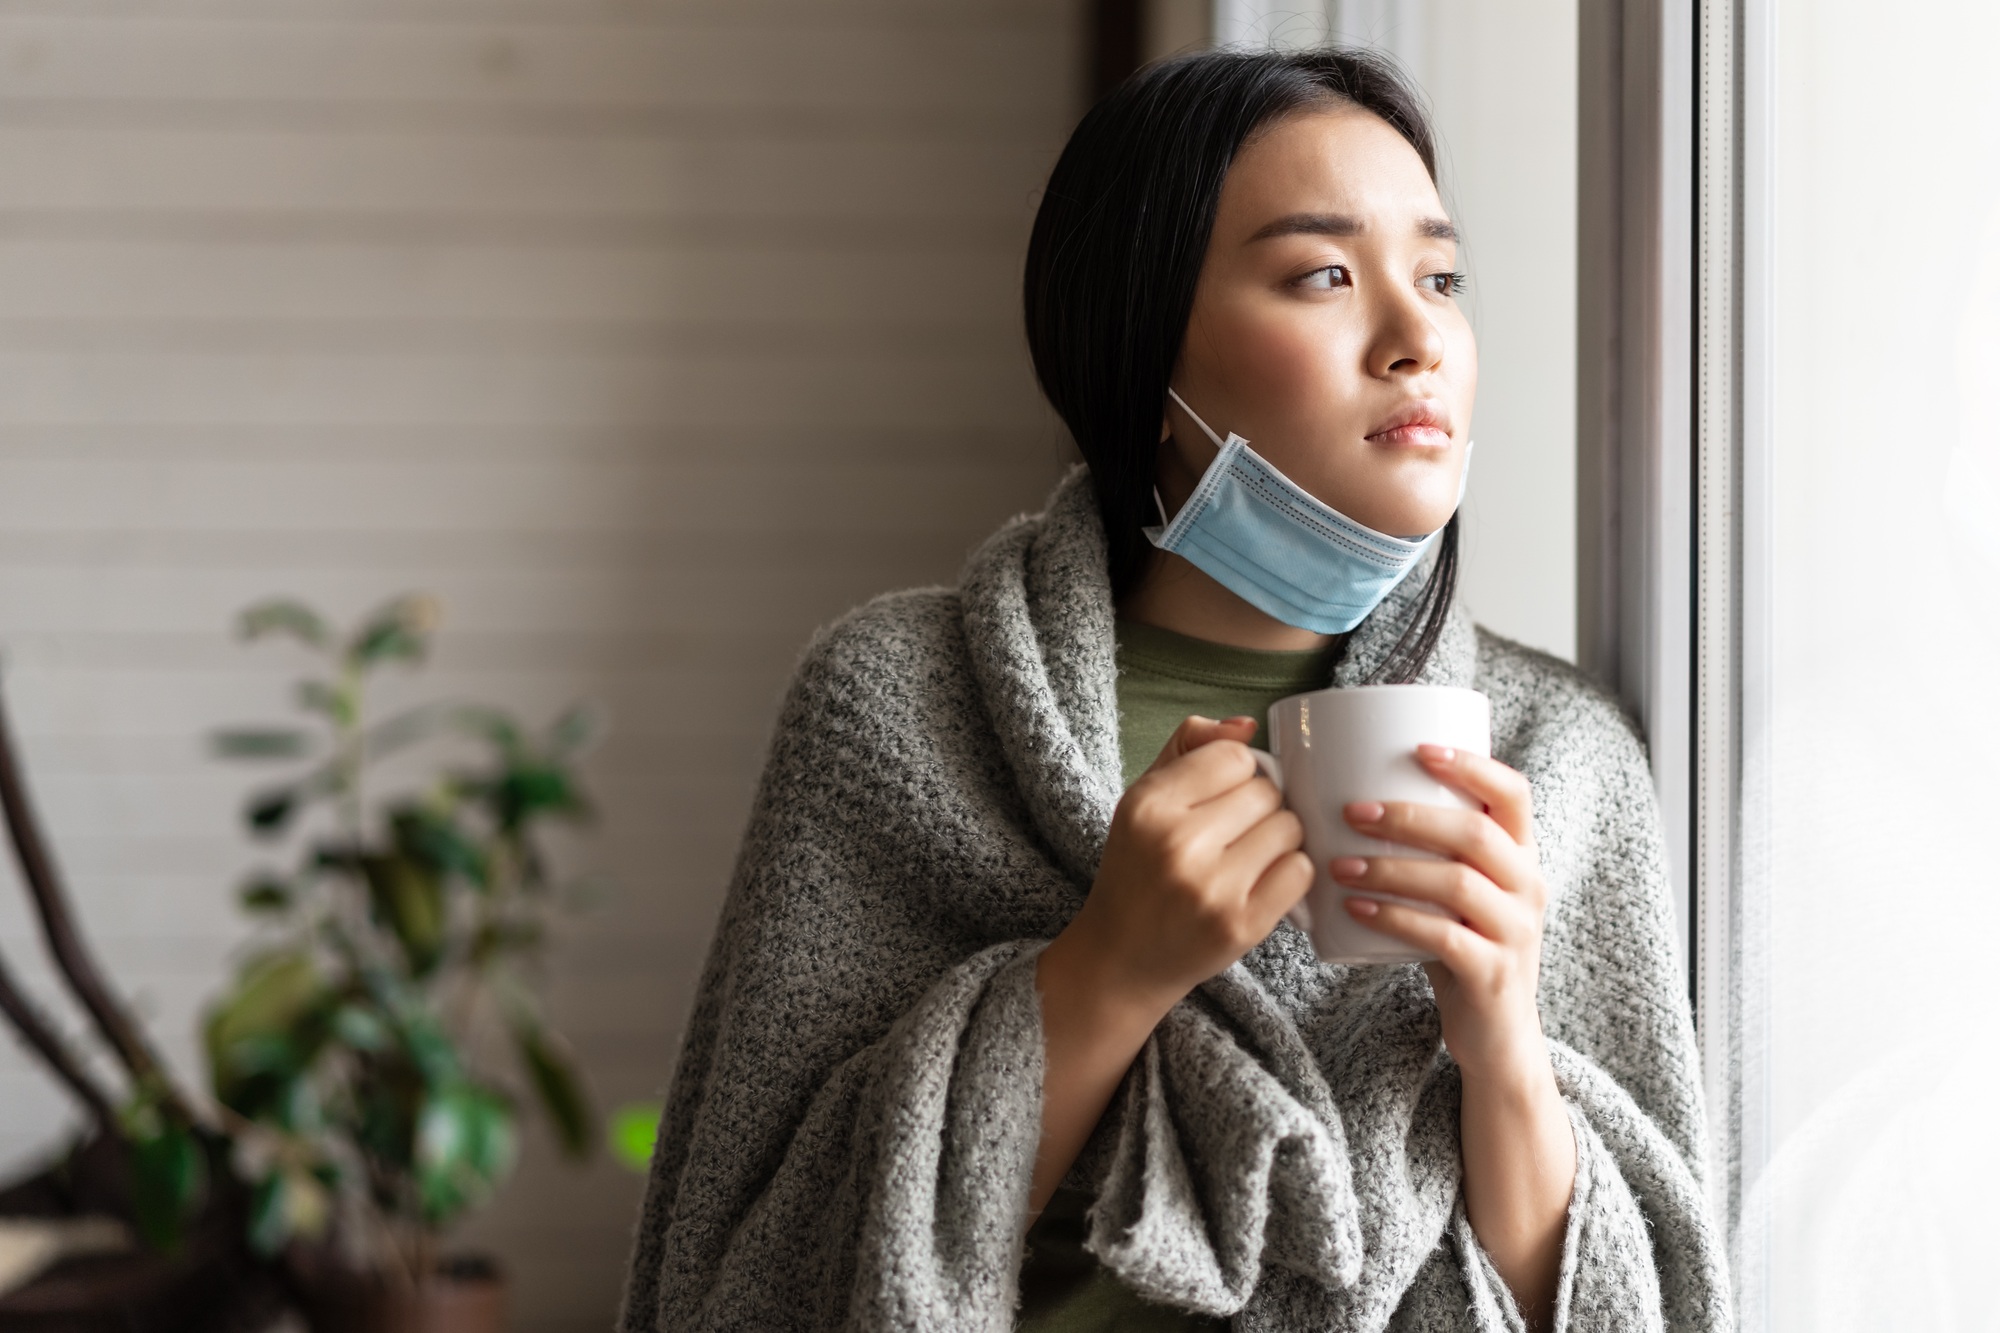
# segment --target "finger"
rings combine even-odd
[[[1361,833],[1467,863],[1511,893],[1528,888],[1530,867],[1522,849],[1491,817],[1480,811],[1409,802],[1359,802],[1348,805],[1344,812],[1349,824]]]
[[[1145,781],[1161,796],[1183,807],[1192,807],[1248,782],[1259,773],[1249,746],[1238,740],[1218,738],[1190,751],[1146,776]]]
[[[1226,882],[1253,886],[1276,860],[1301,849],[1303,844],[1303,825],[1292,811],[1278,808],[1254,823],[1226,847],[1217,861],[1217,873]]]
[[[1350,915],[1359,922],[1436,957],[1460,979],[1471,979],[1485,963],[1487,953],[1496,947],[1462,923],[1409,906],[1350,896],[1345,905]]]
[[[1282,796],[1269,780],[1263,780],[1252,763],[1250,777],[1194,805],[1188,812],[1193,834],[1219,852],[1236,842],[1255,826],[1282,807]]]
[[[1483,805],[1487,812],[1517,844],[1527,844],[1533,840],[1532,791],[1526,778],[1514,769],[1488,757],[1464,749],[1425,744],[1417,747],[1418,760],[1434,777]]]
[[[1246,903],[1247,912],[1260,930],[1260,939],[1274,929],[1278,921],[1303,900],[1314,879],[1312,860],[1302,851],[1292,851],[1281,855],[1269,863],[1250,890]]]
[[[1406,857],[1340,858],[1333,860],[1328,867],[1332,878],[1342,886],[1437,905],[1487,938],[1502,941],[1513,938],[1519,914],[1506,893],[1485,876],[1462,862],[1424,860]]]
[[[1216,739],[1230,739],[1247,742],[1255,735],[1256,720],[1245,715],[1224,719],[1211,719],[1198,715],[1190,715],[1177,727],[1147,771],[1152,772]]]

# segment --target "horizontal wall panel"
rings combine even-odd
[[[261,328],[360,321],[409,321],[423,328],[492,321],[550,330],[553,337],[587,326],[763,331],[775,338],[850,336],[903,328],[942,331],[996,329],[1018,339],[1019,242],[991,247],[975,236],[957,249],[911,254],[816,248],[810,229],[801,229],[792,245],[777,255],[762,247],[533,248],[162,242],[0,241],[0,313],[8,322],[59,321],[77,339],[120,336],[119,324],[153,321],[191,333],[216,320],[257,321]]]
[[[1038,506],[1075,455],[1035,387],[1019,319],[1021,263],[1037,193],[1074,118],[1080,31],[1073,0],[0,0],[0,686],[54,850],[96,950],[177,1071],[201,1083],[200,1018],[262,935],[238,914],[234,891],[252,867],[289,864],[320,823],[266,843],[241,828],[246,794],[300,767],[223,762],[207,743],[218,725],[290,721],[294,683],[316,665],[297,645],[237,641],[238,612],[274,593],[304,597],[343,625],[402,591],[432,591],[446,610],[432,662],[382,673],[372,714],[442,698],[486,701],[539,721],[582,699],[602,707],[609,732],[581,762],[597,817],[549,839],[559,872],[600,886],[553,934],[547,1001],[605,1108],[663,1095],[787,681],[815,629],[882,590],[951,581],[970,548],[1011,515]],[[517,1179],[454,1243],[493,1250],[512,1274],[515,1333],[604,1329],[617,1303],[641,1182],[605,1160],[573,1170],[534,1128]],[[0,1043],[0,1177],[45,1159],[77,1125],[75,1110],[12,1043]],[[0,951],[113,1083],[116,1076],[52,974],[12,867],[0,862]],[[382,796],[415,790],[451,744],[384,763],[368,780]]]
[[[668,23],[703,23],[730,26],[755,25],[777,36],[799,23],[953,28],[967,21],[1013,21],[1039,24],[1047,31],[1063,31],[1071,12],[1064,0],[839,0],[835,5],[822,0],[0,0],[0,12],[9,16],[148,18],[210,18],[240,23],[363,21],[389,24],[458,21],[548,23],[569,27],[600,26],[639,32]]]
[[[795,469],[732,469],[723,465],[561,467],[517,462],[397,468],[395,489],[383,488],[380,474],[333,459],[218,465],[174,460],[119,464],[13,463],[0,497],[0,523],[17,530],[144,527],[280,531],[295,523],[318,529],[350,515],[356,530],[486,531],[502,524],[531,531],[620,530],[649,526],[677,529],[789,529],[798,518],[819,534],[849,530],[923,532],[993,509],[990,487],[1005,476],[1001,469],[937,464],[916,468],[810,463]]]
[[[885,106],[933,117],[967,109],[1001,113],[1010,127],[1027,114],[1042,117],[1068,94],[1066,73],[1046,58],[1063,37],[1032,17],[970,13],[951,27],[914,28],[891,19],[859,24],[840,13],[807,11],[775,31],[762,23],[669,22],[642,28],[495,22],[263,22],[186,17],[40,18],[0,13],[0,60],[10,68],[0,107],[28,99],[215,104],[305,102],[555,109],[701,107],[752,117],[799,107],[835,116]],[[1042,73],[1036,82],[1020,78],[1024,66]]]
[[[947,225],[957,217],[1010,214],[1026,219],[1033,176],[1053,163],[1040,127],[1007,144],[942,136],[887,141],[877,134],[832,138],[779,135],[718,143],[705,136],[675,140],[557,134],[500,136],[372,130],[352,133],[262,130],[76,130],[24,128],[0,118],[0,207],[167,210],[182,208],[365,213],[376,210],[503,210],[559,217],[610,213],[721,217],[782,211],[804,227],[817,217],[871,217],[889,213]]]
[[[733,418],[692,428],[680,423],[635,423],[588,419],[523,425],[485,422],[232,422],[0,421],[0,461],[144,462],[159,458],[247,461],[314,461],[333,451],[343,458],[381,463],[517,461],[632,462],[661,458],[700,461],[726,458],[753,469],[785,465],[798,459],[798,436],[753,419]],[[1074,450],[1046,406],[1027,401],[1012,405],[1028,413],[1038,428],[1025,432],[1009,422],[968,418],[950,423],[944,431],[920,422],[890,422],[833,415],[813,424],[811,458],[925,465],[947,453],[982,462],[1004,459],[1038,468],[1041,481],[1059,475],[1049,465],[1074,461]]]
[[[815,215],[805,221],[784,211],[735,215],[662,211],[621,214],[449,208],[376,208],[363,211],[289,210],[190,205],[171,208],[60,207],[29,202],[0,207],[0,240],[136,242],[191,244],[326,244],[396,246],[610,247],[764,248],[791,252],[801,250],[801,235],[809,225],[808,247],[906,255],[932,251],[958,253],[973,245],[1005,248],[1016,254],[1024,247],[1028,221],[1021,213],[951,217],[947,226],[934,217],[909,214]]]
[[[1025,432],[1043,419],[1026,395],[1028,380],[1022,367],[996,353],[924,354],[917,348],[862,357],[833,353],[673,355],[562,353],[470,356],[429,353],[371,356],[348,352],[212,355],[171,353],[75,355],[0,352],[0,379],[10,390],[0,407],[0,422],[246,423],[563,425],[592,420],[696,430],[721,421],[803,430],[828,414],[889,427],[946,429],[958,421],[1012,422]]]

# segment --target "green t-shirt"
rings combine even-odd
[[[1117,686],[1123,778],[1127,787],[1152,764],[1167,740],[1189,714],[1218,719],[1248,714],[1259,722],[1253,745],[1266,749],[1265,719],[1268,708],[1281,698],[1326,687],[1331,678],[1337,647],[1299,651],[1267,651],[1241,648],[1201,640],[1151,626],[1121,620],[1116,623]]]
[[[1265,711],[1279,699],[1329,684],[1335,650],[1261,651],[1221,645],[1121,619],[1116,626],[1117,689],[1123,778],[1127,787],[1152,764],[1169,737],[1190,714],[1218,719],[1247,714],[1259,720],[1254,745],[1265,746]],[[1021,1283],[1021,1333],[1186,1333],[1227,1328],[1229,1322],[1146,1302],[1100,1267],[1086,1249],[1088,1194],[1060,1188],[1029,1233]]]

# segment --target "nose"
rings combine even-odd
[[[1444,354],[1445,342],[1415,289],[1407,285],[1391,284],[1378,290],[1380,298],[1376,303],[1376,330],[1369,351],[1369,372],[1379,378],[1418,375],[1438,369]]]

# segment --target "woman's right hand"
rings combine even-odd
[[[1313,874],[1300,820],[1282,805],[1280,793],[1259,771],[1247,743],[1257,730],[1254,718],[1187,718],[1147,771],[1127,790],[1117,807],[1098,872],[1085,904],[1067,929],[1096,961],[1101,979],[1164,1011],[1199,984],[1227,968],[1263,940],[1310,886]]]
[[[1222,971],[1261,941],[1304,893],[1313,878],[1298,819],[1283,808],[1276,787],[1259,774],[1247,744],[1256,732],[1254,718],[1187,718],[1152,765],[1128,790],[1117,807],[1097,875],[1083,907],[1037,960],[1044,1037],[1043,1122],[1030,1192],[1030,1214],[1039,1213],[1073,1163],[1137,1053],[1165,1013],[1199,983]]]

